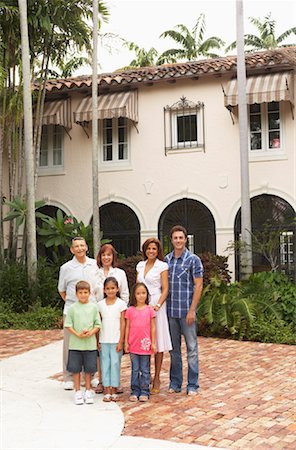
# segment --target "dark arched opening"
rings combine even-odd
[[[169,252],[171,248],[169,236],[171,228],[176,225],[182,225],[188,230],[188,247],[190,251],[200,254],[200,253],[207,252],[216,253],[216,239],[215,222],[212,214],[206,206],[200,202],[192,199],[185,198],[176,201],[167,206],[160,216],[158,227],[159,238],[163,244],[165,252]]]
[[[251,199],[251,213],[252,233],[257,237],[262,240],[263,232],[268,236],[268,231],[271,238],[276,240],[272,250],[277,270],[289,276],[290,278],[295,280],[295,251],[296,247],[295,236],[295,212],[292,206],[282,198],[274,195],[262,194]],[[267,271],[271,270],[271,265],[266,257],[262,254],[253,251],[253,272]],[[236,215],[234,227],[235,241],[239,241],[241,230],[241,207]],[[236,278],[240,280],[240,264],[238,251],[235,252]]]
[[[123,204],[116,202],[111,202],[100,207],[100,224],[103,235],[103,239],[110,239],[117,252],[126,256],[134,255],[139,251],[140,245],[140,224],[137,216],[131,208]]]

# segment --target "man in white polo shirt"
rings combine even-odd
[[[72,259],[61,266],[60,270],[58,286],[58,291],[65,303],[63,313],[63,319],[65,320],[69,307],[77,300],[75,286],[78,281],[86,281],[90,283],[91,287],[91,292],[90,301],[96,302],[92,292],[96,283],[96,274],[98,270],[97,264],[95,259],[87,257],[86,255],[88,248],[85,239],[81,237],[76,237],[72,239],[70,251],[74,255]],[[64,389],[68,390],[72,390],[74,387],[72,378],[72,374],[67,371],[67,367],[69,344],[69,338],[70,334],[68,330],[64,328],[63,361],[63,371]]]

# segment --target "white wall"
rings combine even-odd
[[[152,86],[139,86],[139,122],[137,126],[139,132],[132,126],[130,132],[130,141],[131,159],[130,166],[124,170],[105,170],[100,172],[100,203],[104,204],[113,201],[121,202],[131,207],[137,215],[140,221],[142,242],[149,236],[157,235],[158,220],[164,208],[173,201],[186,197],[198,200],[207,206],[214,217],[217,235],[217,253],[222,254],[229,240],[233,240],[233,229],[235,216],[240,205],[240,166],[237,117],[233,126],[229,113],[225,107],[221,84],[226,84],[227,78],[209,76],[208,78],[181,81],[171,84],[164,81]],[[87,224],[92,216],[91,125],[89,131],[90,139],[88,139],[80,126],[75,124],[70,132],[72,141],[65,134],[65,170],[63,175],[39,177],[37,198],[48,198],[48,204],[59,206]],[[286,200],[295,208],[296,188],[295,142],[296,133],[295,120],[293,121],[289,103],[285,103],[283,118],[286,155],[280,160],[259,160],[250,162],[250,184],[251,196],[265,193],[278,195]],[[194,102],[202,101],[205,105],[205,151],[170,153],[165,157],[164,144],[164,125],[163,108],[178,101],[182,95]],[[72,111],[74,111],[81,97],[77,95],[73,98]],[[229,258],[232,270],[234,265],[233,258]]]

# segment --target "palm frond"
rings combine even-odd
[[[192,33],[193,36],[195,41],[199,45],[203,40],[204,35],[206,30],[205,20],[205,16],[204,13],[201,13],[197,19],[196,23],[193,28]]]
[[[277,42],[279,45],[283,41],[288,37],[292,35],[296,35],[296,27],[294,27],[287,30],[283,33],[277,38]],[[294,44],[289,44],[292,45],[296,45]]]

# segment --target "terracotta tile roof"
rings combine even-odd
[[[130,70],[121,71],[110,73],[103,73],[98,75],[98,84],[103,87],[108,86],[130,85],[153,82],[163,80],[174,80],[182,78],[190,78],[204,76],[210,74],[236,73],[236,56],[219,57],[221,58],[199,60],[191,62],[168,64],[152,67],[135,68]],[[251,73],[261,70],[270,69],[274,67],[281,70],[291,69],[296,66],[296,45],[292,47],[246,54],[246,70]],[[83,75],[81,76],[64,79],[58,79],[48,80],[46,88],[48,92],[58,91],[72,89],[90,88],[92,81],[91,75]]]

